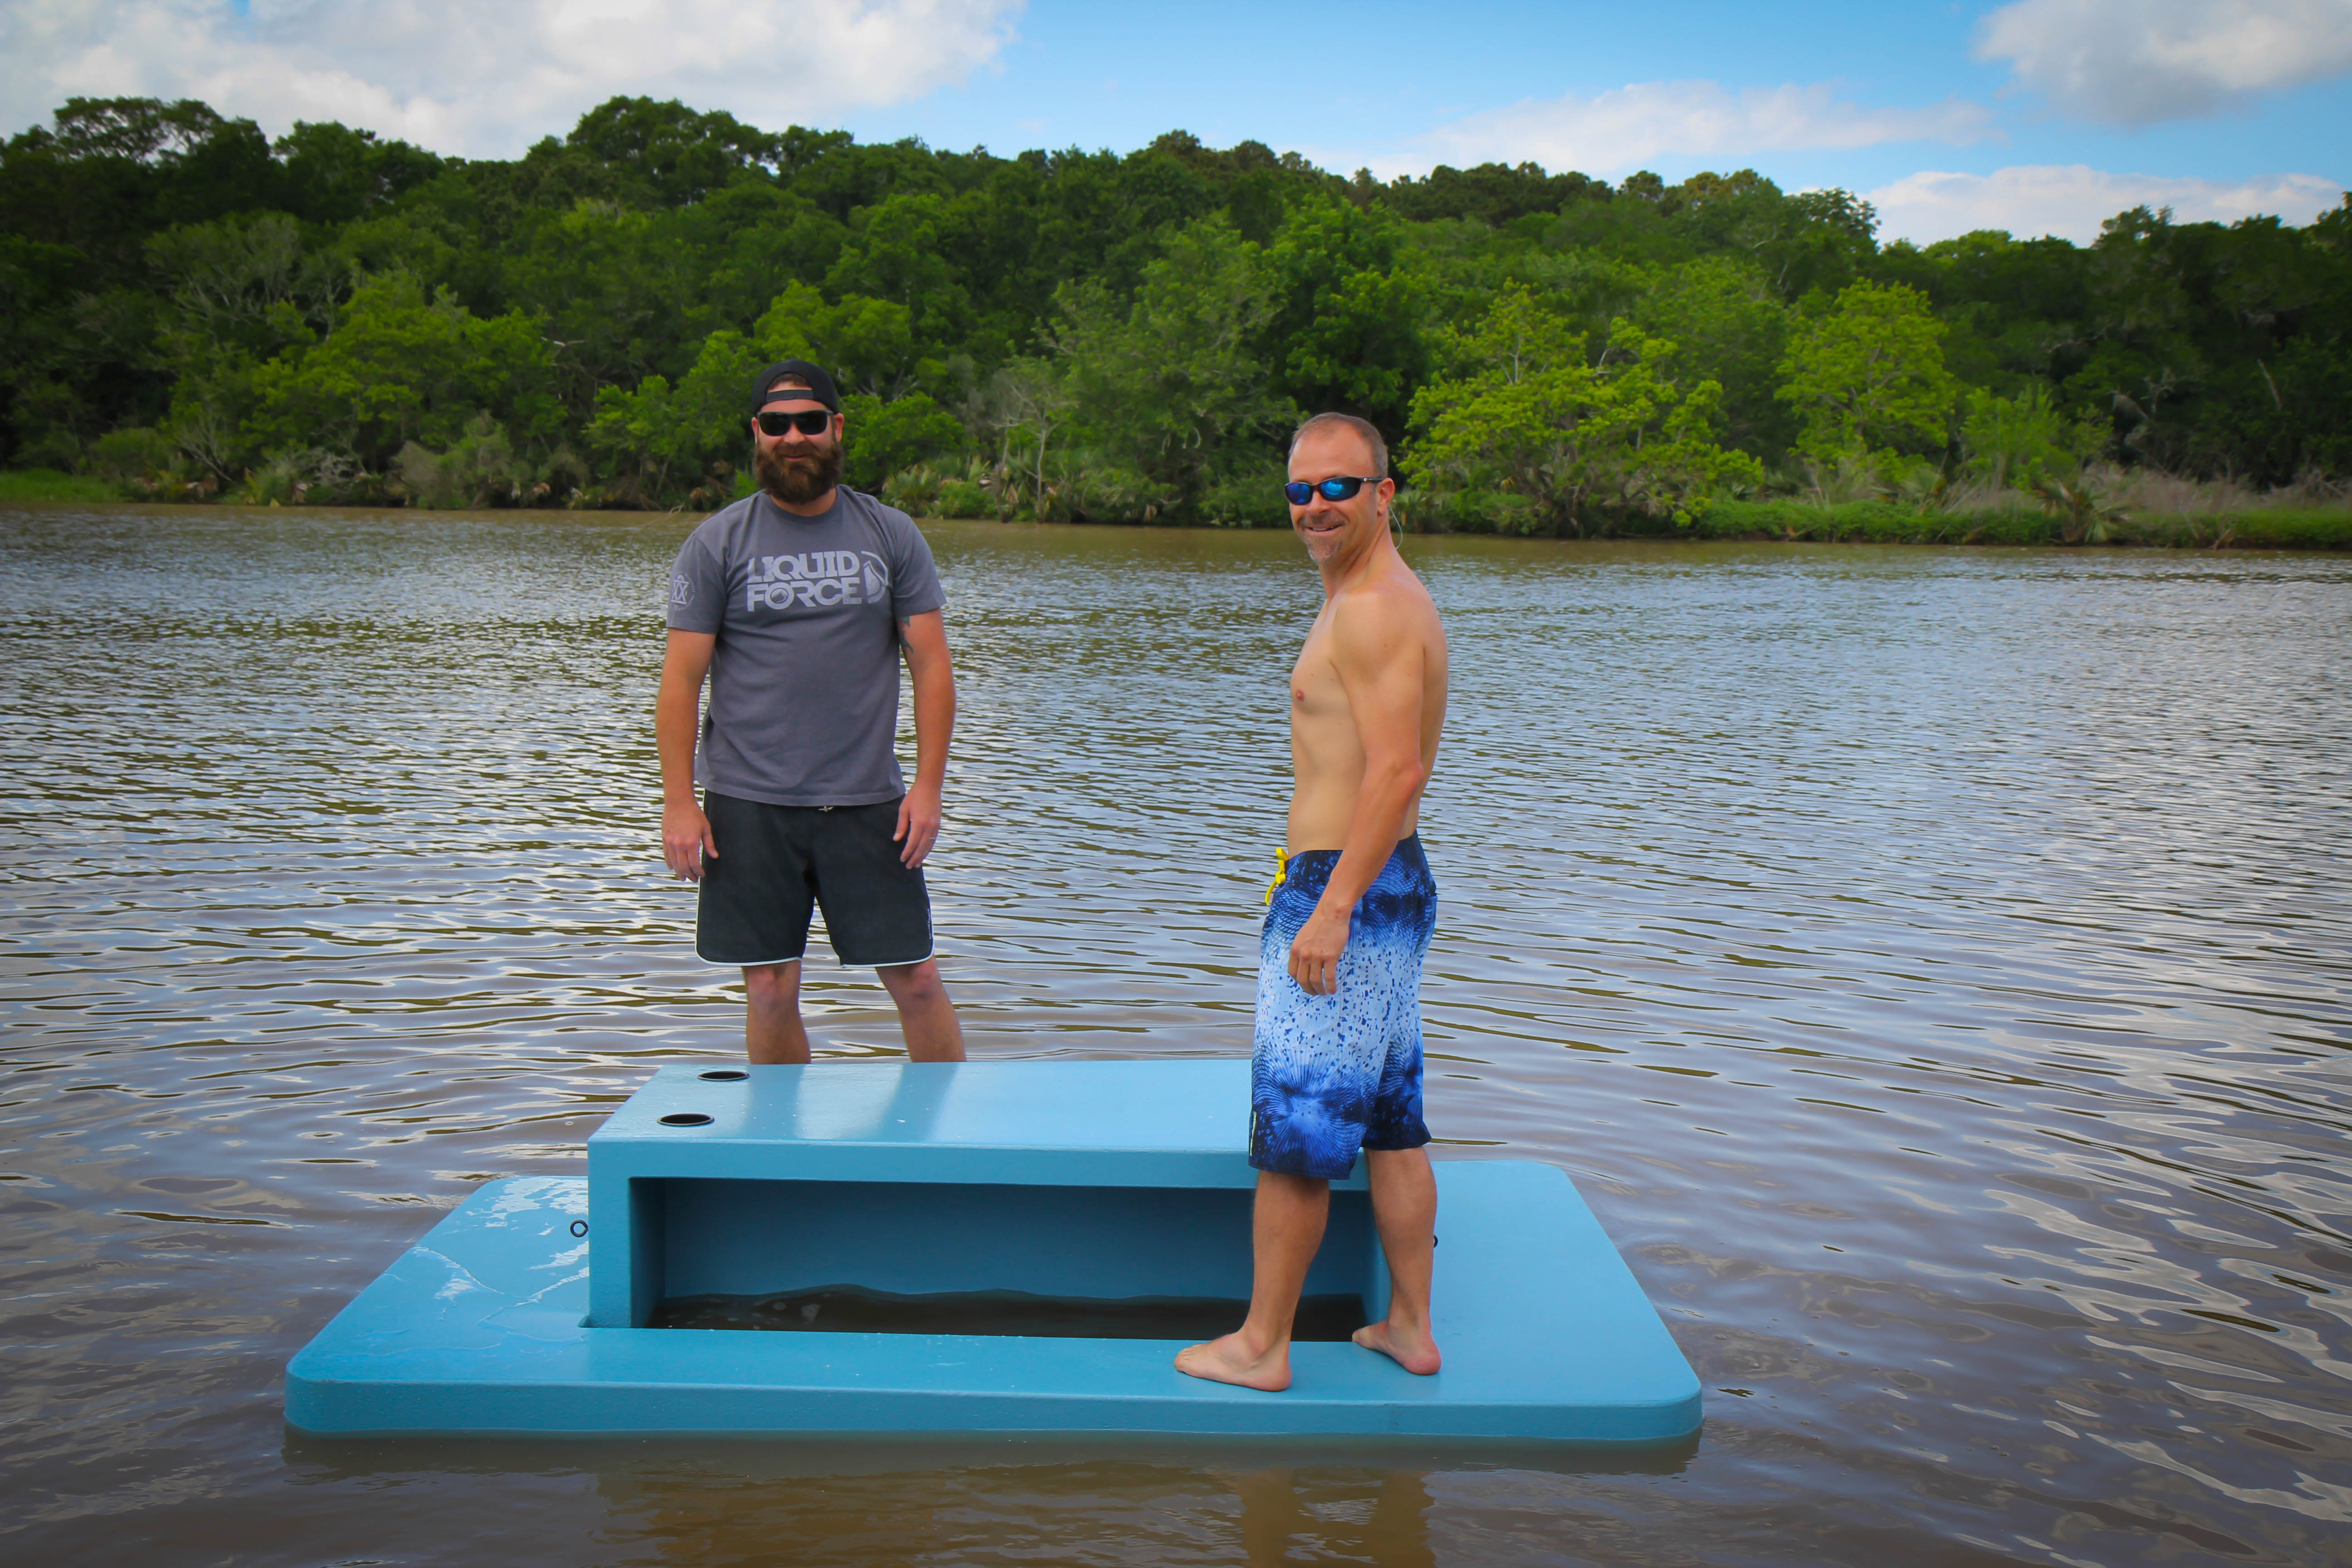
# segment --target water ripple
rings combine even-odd
[[[2339,1551],[2352,1516],[2352,568],[2336,559],[1412,541],[1454,641],[1454,710],[1424,825],[1444,900],[1426,994],[1431,1118],[1446,1156],[1543,1159],[1574,1173],[1712,1392],[1701,1442],[1668,1455],[996,1445],[606,1447],[283,1443],[276,1392],[284,1359],[435,1216],[488,1178],[579,1173],[584,1135],[657,1061],[737,1050],[740,997],[689,952],[690,895],[660,874],[648,725],[662,574],[681,520],[96,510],[0,511],[0,1199],[10,1546],[41,1561],[153,1562],[161,1540],[190,1560],[723,1563],[767,1560],[783,1540],[814,1563],[1275,1563],[1285,1552],[1381,1563],[2314,1563]],[[948,583],[963,709],[934,885],[947,972],[980,1053],[1099,1057],[1246,1049],[1256,917],[1286,791],[1284,673],[1316,598],[1287,537],[941,524],[930,530]],[[828,1053],[890,1053],[897,1033],[871,976],[815,963],[806,995]]]

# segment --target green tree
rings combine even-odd
[[[671,489],[673,479],[700,474],[702,455],[713,443],[713,432],[698,418],[691,400],[671,385],[667,378],[657,374],[646,377],[632,390],[609,385],[598,390],[593,416],[585,434],[588,446],[605,464],[605,469],[634,485],[646,500],[659,498]]]
[[[1431,366],[1424,330],[1431,306],[1429,283],[1403,237],[1403,225],[1382,208],[1361,208],[1330,196],[1315,196],[1298,205],[1262,254],[1272,308],[1263,329],[1262,354],[1274,373],[1275,390],[1306,409],[1351,412],[1373,421],[1391,440],[1402,434],[1412,393]]]
[[[917,393],[890,402],[862,393],[849,393],[843,397],[845,443],[844,479],[853,489],[877,493],[888,477],[921,460],[962,449],[966,437],[963,426],[926,394]]]
[[[856,344],[861,329],[898,310],[883,301],[845,301],[845,310],[825,306],[814,290],[794,284],[762,321],[757,342],[724,330],[706,337],[692,369],[675,384],[663,375],[647,376],[631,390],[611,385],[599,390],[587,443],[612,472],[630,478],[647,500],[661,498],[724,463],[742,461],[749,448],[747,391],[754,371],[779,357],[804,357],[820,363],[837,363],[803,329],[802,309],[813,301],[821,325],[840,328],[828,341]],[[924,393],[891,399],[855,389],[842,395],[845,426],[845,480],[856,489],[876,492],[893,473],[919,460],[962,449],[967,437],[961,424]]]
[[[1943,447],[1958,389],[1944,365],[1940,345],[1946,328],[1936,319],[1925,296],[1906,286],[1862,281],[1841,290],[1831,311],[1799,327],[1780,368],[1783,384],[1777,396],[1797,407],[1803,423],[1796,450],[1818,461]]]
[[[587,402],[599,385],[634,383],[649,374],[677,374],[697,335],[688,325],[688,303],[698,291],[698,258],[678,244],[667,216],[632,207],[608,198],[582,198],[564,208],[533,214],[517,253],[500,269],[506,299],[516,308],[546,322],[550,337],[563,346],[563,365],[572,374],[571,396]]]
[[[1759,268],[1740,258],[1705,256],[1664,271],[1633,306],[1630,316],[1643,331],[1676,344],[1676,371],[1686,377],[1715,381],[1722,386],[1721,420],[1723,443],[1767,458],[1777,458],[1795,437],[1790,408],[1777,398],[1778,366],[1786,351],[1792,319]]]
[[[823,278],[838,257],[848,231],[803,195],[761,178],[745,176],[677,215],[673,229],[680,243],[695,250],[704,272],[698,309],[714,325],[740,331],[750,327],[773,301],[779,279]]]
[[[551,394],[552,355],[536,321],[518,311],[480,320],[446,295],[427,298],[414,279],[396,276],[371,280],[359,288],[325,340],[306,351],[289,350],[258,367],[253,376],[255,408],[245,435],[252,445],[268,451],[314,446],[347,450],[379,469],[408,441],[438,447],[457,440],[477,414],[487,414],[526,441],[551,437],[561,424],[560,406]]]
[[[296,220],[282,213],[173,227],[148,241],[150,266],[170,283],[175,354],[182,362],[238,350],[264,359],[292,344],[306,346],[331,323],[336,305],[352,291],[350,270],[339,258],[306,249]]]
[[[1417,393],[1482,371],[1458,355],[1507,289],[1528,289],[1608,380],[1629,351],[1685,400],[1719,383],[1713,440],[1761,458],[1883,475],[1891,452],[1943,452],[1962,389],[2105,426],[2118,460],[2273,486],[2344,477],[2352,460],[2352,205],[2302,226],[2273,217],[2192,224],[2146,208],[2117,215],[2092,246],[1986,231],[1928,246],[1878,245],[1870,205],[1839,190],[1787,194],[1751,170],[1607,183],[1530,165],[1434,171],[1427,180],[1350,179],[1250,141],[1220,150],[1178,130],[1133,153],[944,151],[791,125],[772,132],[675,102],[616,97],[514,160],[452,160],[331,122],[302,122],[278,140],[197,101],[80,98],[0,143],[0,458],[74,466],[111,429],[168,431],[226,479],[293,442],[314,453],[363,444],[378,464],[401,419],[446,434],[434,347],[413,373],[384,362],[365,396],[321,397],[298,369],[322,350],[314,380],[349,356],[340,346],[354,287],[407,276],[424,310],[539,323],[558,431],[601,427],[603,474],[668,486],[743,453],[743,360],[804,353],[889,419],[944,427],[892,406],[919,393],[967,414],[964,437],[1000,469],[992,510],[1040,496],[1051,514],[1264,517],[1280,406],[1348,407],[1398,433]],[[518,401],[468,449],[467,474],[503,439],[515,464],[543,464],[551,426]],[[1206,268],[1206,296],[1186,303],[1169,263]],[[395,418],[383,389],[406,376],[423,401]],[[1001,373],[1045,396],[1024,412],[1004,400]],[[448,394],[453,408],[507,395],[489,386]],[[385,416],[355,438],[345,421],[363,405]]]
[[[282,187],[286,210],[313,224],[344,224],[390,205],[404,193],[444,172],[445,160],[401,141],[382,142],[373,131],[350,129],[335,122],[297,122],[290,132],[273,144],[272,153],[283,166]]]
[[[705,338],[691,369],[674,386],[666,376],[647,376],[632,390],[611,385],[599,389],[585,439],[612,473],[631,479],[647,499],[660,498],[682,483],[713,471],[715,464],[741,462],[750,448],[748,390],[756,369],[774,357],[740,333],[720,330]]]
[[[257,379],[264,363],[282,353],[299,357],[329,331],[353,282],[345,258],[306,247],[294,218],[273,213],[169,228],[149,239],[147,249],[152,272],[168,285],[167,312],[155,335],[161,363],[172,375],[171,412],[166,426],[182,448],[221,479],[229,479],[262,456],[262,443],[247,426],[257,403]],[[308,447],[327,444],[307,438],[292,444]]]
[[[1520,528],[1582,531],[1595,512],[1643,511],[1687,521],[1723,483],[1762,478],[1753,458],[1720,447],[1712,435],[1721,388],[1711,380],[1684,389],[1669,375],[1675,347],[1620,320],[1599,364],[1588,359],[1587,338],[1528,289],[1507,289],[1475,328],[1449,345],[1455,360],[1475,366],[1468,375],[1433,382],[1415,397],[1412,419],[1420,435],[1403,466],[1411,477],[1438,491],[1494,491],[1510,498],[1500,510]]]
[[[564,139],[565,148],[624,176],[635,201],[675,208],[702,200],[750,170],[775,163],[783,154],[783,138],[745,125],[722,111],[697,112],[677,102],[619,96],[586,112]]]
[[[911,311],[896,301],[849,294],[832,303],[813,286],[796,280],[777,296],[753,329],[752,338],[766,359],[803,358],[824,367],[839,385],[887,400],[914,390],[928,375],[938,376],[940,366],[919,358]]]
[[[905,310],[909,329],[928,346],[952,338],[969,321],[970,297],[954,259],[962,251],[969,214],[933,192],[896,194],[860,216],[860,226],[845,246],[826,279],[826,289],[837,298],[864,297],[887,301]]]
[[[1026,475],[1030,495],[1043,495],[1047,488],[1046,465],[1055,454],[1054,437],[1076,414],[1074,388],[1062,364],[1046,358],[1020,358],[1001,366],[966,400],[964,426],[969,435],[994,452],[996,468],[1009,476],[1017,470]]]
[[[1786,195],[1769,182],[1753,179],[1735,176],[1727,189],[1684,197],[1678,225],[1694,237],[1702,252],[1720,248],[1749,258],[1769,279],[1781,300],[1794,301],[1813,293],[1839,290],[1870,269],[1875,259],[1876,215],[1869,204],[1839,188]],[[1712,176],[1697,176],[1675,190],[1686,193]]]
[[[2036,384],[2016,398],[2000,397],[1988,389],[1972,389],[1964,396],[1960,435],[1969,474],[1998,488],[2032,489],[2037,483],[2071,479],[2105,442],[2108,431],[2102,422],[2071,419],[2053,405],[2047,387]]]
[[[1110,470],[1098,486],[1106,513],[1125,517],[1168,510],[1190,516],[1213,480],[1240,466],[1266,461],[1265,438],[1297,416],[1296,405],[1272,391],[1254,346],[1271,311],[1255,249],[1222,216],[1189,224],[1171,238],[1166,254],[1147,267],[1133,306],[1123,309],[1100,283],[1072,288],[1063,297],[1053,340],[1097,462]]]
[[[1550,176],[1538,163],[1524,163],[1515,167],[1489,163],[1465,172],[1439,164],[1424,181],[1403,175],[1391,182],[1382,194],[1382,203],[1408,218],[1421,221],[1464,217],[1494,227],[1530,215],[1550,214],[1575,201],[1607,201],[1612,194],[1606,184],[1573,172]]]

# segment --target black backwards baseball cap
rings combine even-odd
[[[772,363],[759,373],[753,383],[752,411],[755,415],[770,400],[772,389],[778,381],[797,380],[807,384],[810,396],[835,414],[840,413],[840,400],[834,383],[825,371],[806,361],[795,359]]]

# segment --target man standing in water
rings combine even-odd
[[[1434,763],[1445,704],[1447,654],[1441,621],[1426,588],[1403,562],[1390,536],[1386,446],[1370,423],[1341,414],[1313,416],[1293,437],[1287,489],[1293,523],[1321,574],[1326,599],[1291,675],[1294,784],[1286,859],[1263,926],[1254,1050],[1250,1163],[1259,1171],[1254,1218],[1255,1274],[1250,1313],[1239,1331],[1181,1352],[1176,1367],[1195,1376],[1276,1392],[1290,1385],[1289,1340],[1299,1295],[1326,1226],[1329,1180],[1346,1175],[1364,1150],[1376,1222],[1392,1280],[1389,1313],[1353,1337],[1418,1374],[1436,1373],[1441,1360],[1429,1321],[1436,1194],[1423,1118],[1419,977],[1435,921],[1435,888],[1416,833],[1419,802]]]
[[[954,696],[939,580],[925,540],[906,514],[838,485],[843,432],[838,396],[826,372],[800,360],[765,369],[752,384],[754,463],[763,489],[710,516],[686,541],[670,576],[667,645],[655,720],[664,792],[663,849],[670,870],[699,886],[697,952],[705,961],[741,967],[748,998],[747,1052],[752,1063],[807,1063],[811,1047],[798,1008],[799,980],[813,905],[822,908],[832,946],[843,964],[875,967],[897,1007],[909,1058],[919,1061],[962,1061],[962,1031],[937,970],[922,865],[939,833]],[[913,684],[918,777],[907,788],[895,754],[901,648]],[[711,687],[707,718],[697,723],[705,675]]]

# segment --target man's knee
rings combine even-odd
[[[754,1005],[768,1006],[790,1005],[796,1002],[799,965],[796,962],[780,964],[745,966],[742,971],[748,998]]]
[[[877,975],[897,1004],[902,1006],[929,1005],[946,1001],[946,992],[935,959],[929,958],[911,964],[889,966],[877,969]]]
[[[1259,1199],[1277,1204],[1302,1205],[1328,1201],[1329,1179],[1277,1171],[1260,1170],[1257,1173],[1256,1194]]]

